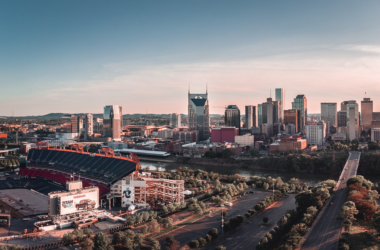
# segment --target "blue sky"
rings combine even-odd
[[[14,110],[15,115],[38,115],[53,112],[77,113],[82,112],[101,113],[105,105],[114,104],[122,105],[124,113],[164,113],[178,112],[187,113],[187,89],[190,81],[192,91],[203,92],[208,83],[211,113],[223,113],[218,107],[236,103],[242,111],[244,105],[256,105],[265,101],[271,88],[281,87],[286,90],[285,108],[290,108],[292,99],[298,94],[305,94],[308,99],[309,112],[320,112],[320,102],[339,102],[350,99],[360,101],[364,96],[364,92],[373,99],[380,94],[380,16],[380,1],[214,1],[50,1],[9,1],[0,1],[0,115],[10,116]],[[380,111],[380,104],[375,101],[375,110]]]

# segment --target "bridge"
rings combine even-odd
[[[315,250],[319,249],[330,250],[336,250],[338,247],[338,243],[343,225],[343,220],[339,217],[339,213],[348,196],[346,183],[348,179],[353,176],[356,176],[361,153],[352,151],[343,169],[337,184],[334,190],[335,191],[335,195],[331,197],[327,204],[332,203],[331,205],[326,205],[321,211],[309,231],[305,236],[305,240],[301,247],[302,250]]]

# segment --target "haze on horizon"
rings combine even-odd
[[[343,0],[333,1],[251,1],[129,1],[121,0],[109,1],[89,0],[79,1],[19,0],[21,1],[0,1],[0,116],[11,116],[13,110],[15,116],[40,115],[51,113],[102,113],[104,105],[115,104],[122,105],[124,114],[143,113],[187,113],[188,84],[191,83],[191,92],[204,93],[208,83],[210,114],[224,113],[223,106],[236,103],[244,114],[244,105],[255,105],[266,101],[271,89],[274,98],[274,88],[283,87],[286,92],[285,109],[291,108],[291,103],[297,94],[305,94],[308,100],[308,113],[320,113],[320,102],[341,102],[345,100],[362,101],[365,91],[374,102],[374,111],[380,111],[380,103],[374,98],[380,95],[380,27],[380,2]]]

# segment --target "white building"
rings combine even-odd
[[[309,145],[321,145],[325,142],[326,138],[326,126],[325,122],[321,121],[314,125],[306,125],[306,137]]]
[[[172,129],[162,129],[158,131],[157,134],[157,138],[161,138],[163,139],[167,138],[171,138],[173,137],[173,133]]]
[[[254,135],[246,134],[245,135],[237,136],[235,136],[235,143],[239,144],[240,145],[246,146],[250,146],[250,148],[254,148]]]
[[[172,113],[171,115],[170,113],[170,127],[171,125],[174,129],[175,128],[181,127],[181,115],[176,113]]]
[[[371,140],[374,141],[380,141],[380,128],[372,128],[371,131]]]

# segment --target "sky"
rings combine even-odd
[[[380,102],[376,97],[380,95],[380,1],[325,0],[315,1],[228,0],[208,1],[194,0],[190,1],[104,0],[68,0],[62,1],[40,0],[0,0],[0,116],[42,115],[49,113],[102,113],[105,105],[117,104],[122,105],[124,114],[143,113],[187,113],[187,94],[190,83],[192,93],[205,93],[207,84],[211,114],[221,114],[225,105],[236,104],[244,114],[244,106],[262,104],[278,88],[285,88],[285,109],[290,109],[292,100],[299,94],[304,94],[308,100],[308,113],[320,113],[320,102],[339,102],[346,100],[362,100],[366,96],[374,99],[374,111],[380,111]]]

